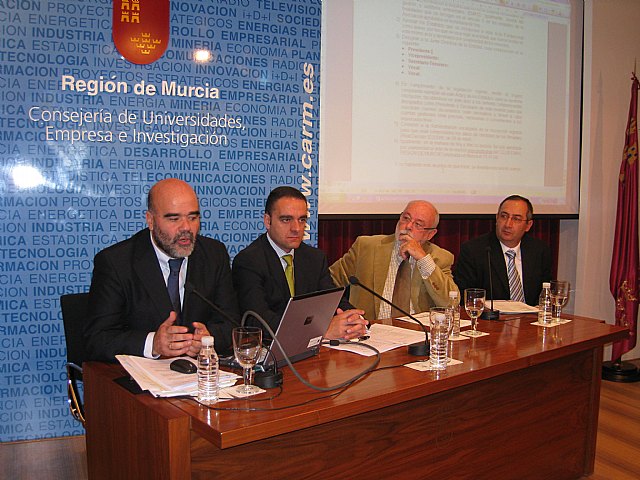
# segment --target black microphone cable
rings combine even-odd
[[[267,371],[255,372],[254,376],[254,380],[257,386],[266,389],[275,388],[282,385],[283,377],[281,372],[279,372],[273,354],[269,348],[267,350],[274,360],[274,367],[272,372]],[[196,295],[216,312],[223,316],[229,323],[237,327],[244,326],[244,318],[241,325],[228,314],[198,291],[194,287],[190,282],[185,282],[185,293],[192,293]],[[229,361],[226,357],[220,357],[220,363],[225,366],[234,368],[236,366],[233,361]],[[239,363],[237,366],[240,367]]]
[[[400,308],[384,297],[360,282],[356,276],[349,276],[349,283],[355,286],[359,286],[379,299],[390,305],[418,324],[421,328],[425,335],[425,341],[408,346],[408,354],[416,356],[429,356],[430,352],[430,347],[428,337],[428,333],[424,324],[421,322],[414,316]]]
[[[489,279],[489,283],[490,291],[489,289],[490,301],[490,310],[485,308],[482,313],[479,318],[486,320],[499,320],[500,316],[500,310],[494,310],[494,302],[493,288],[491,254],[491,247],[488,245],[485,249],[487,256]],[[486,308],[486,299],[485,301],[485,306]]]
[[[184,286],[185,293],[189,294],[192,293],[199,297],[202,300],[216,312],[222,316],[230,323],[237,327],[241,326],[238,322],[214,303],[197,290],[190,282],[186,282]]]
[[[260,315],[253,311],[249,310],[244,313],[241,323],[243,326],[248,316],[251,316],[258,320],[267,331],[283,355],[285,361],[299,381],[306,386],[312,389],[325,392],[341,389],[350,385],[366,375],[376,368],[380,362],[381,356],[379,351],[370,345],[360,344],[364,347],[371,349],[376,353],[376,357],[373,363],[362,371],[353,377],[336,385],[328,387],[321,387],[313,384],[304,379],[295,368],[273,331],[265,320]]]
[[[185,292],[195,294],[214,310],[220,314],[230,323],[236,326],[244,326],[247,318],[250,315],[260,322],[267,331],[282,353],[285,361],[295,375],[302,383],[310,388],[322,391],[331,391],[342,388],[349,385],[367,374],[376,368],[380,361],[380,352],[368,345],[362,345],[375,350],[376,354],[376,359],[373,364],[354,377],[333,387],[320,387],[312,384],[302,378],[293,365],[277,338],[273,331],[264,319],[257,313],[249,310],[244,313],[240,324],[225,312],[203,295],[188,281],[185,285]],[[278,372],[276,358],[273,357],[274,368],[273,375],[269,372],[256,372],[257,374],[262,373],[264,375],[255,375],[264,388],[272,388],[282,385],[282,372]],[[274,354],[269,350],[272,356]]]

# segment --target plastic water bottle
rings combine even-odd
[[[430,365],[432,370],[442,370],[447,368],[448,344],[448,339],[450,332],[451,319],[449,307],[432,307],[430,310]]]
[[[198,368],[197,372],[198,378],[198,396],[197,401],[205,405],[210,405],[218,402],[218,378],[219,360],[214,348],[214,338],[211,336],[204,336],[201,341],[202,345],[201,349],[198,355]]]
[[[460,317],[459,292],[454,290],[449,292],[449,309],[451,310],[452,322],[453,326],[452,327],[451,337],[455,338],[459,337],[460,333]]]
[[[539,298],[538,311],[538,322],[540,323],[547,324],[551,323],[552,315],[552,302],[550,290],[550,282],[544,282],[542,285],[542,290]]]

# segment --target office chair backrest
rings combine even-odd
[[[60,296],[60,301],[63,319],[66,340],[67,354],[67,362],[75,364],[81,367],[85,356],[83,332],[87,319],[89,293],[80,293],[78,294],[69,294]]]
[[[78,382],[82,381],[82,365],[85,355],[83,332],[88,310],[88,305],[89,293],[81,293],[79,294],[69,294],[61,296],[60,302],[64,326],[67,350],[67,362],[66,366],[67,380],[68,402],[72,416],[84,425],[85,421],[83,400],[78,386]]]

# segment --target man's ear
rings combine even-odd
[[[533,224],[533,220],[529,220],[528,222],[528,226],[525,231],[526,232],[528,232],[531,228]]]

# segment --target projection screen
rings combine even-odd
[[[427,198],[437,205],[442,213],[459,214],[495,213],[498,201],[514,192],[531,198],[537,214],[574,214],[578,213],[583,6],[581,1],[363,0],[324,0],[322,37],[319,214],[397,214],[409,198]]]

